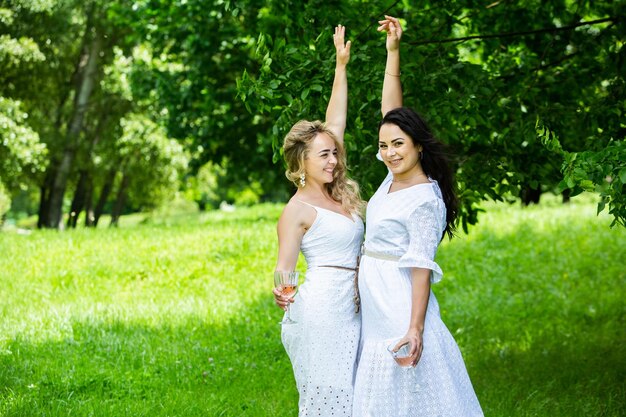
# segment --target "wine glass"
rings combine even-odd
[[[403,370],[403,374],[408,386],[409,386],[411,392],[417,392],[419,389],[419,385],[417,382],[417,371],[412,365],[412,359],[410,355],[410,343],[407,342],[401,346],[395,352],[394,350],[400,339],[395,339],[386,347],[395,361]]]
[[[299,272],[295,271],[275,271],[274,276],[274,280],[275,286],[279,288],[283,296],[290,298],[296,293],[298,285]],[[287,313],[284,319],[279,324],[292,324],[297,322],[292,320],[290,316],[290,302],[287,305]]]

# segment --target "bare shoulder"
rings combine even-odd
[[[289,201],[284,208],[279,219],[278,226],[279,228],[288,227],[300,228],[307,231],[315,220],[317,214],[314,208],[293,197]]]

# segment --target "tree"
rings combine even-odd
[[[17,143],[0,144],[0,164],[11,159],[13,169],[2,174],[10,193],[18,183],[40,185],[40,226],[58,227],[64,210],[70,209],[69,227],[75,226],[79,213],[87,210],[86,222],[93,225],[118,194],[122,182],[119,141],[129,120],[146,120],[164,130],[158,135],[176,140],[191,158],[185,178],[193,177],[209,162],[222,171],[217,181],[229,188],[216,198],[239,199],[246,188],[252,198],[283,199],[290,187],[279,166],[281,139],[297,119],[321,119],[328,99],[333,69],[332,29],[338,22],[347,25],[353,45],[349,69],[350,110],[346,144],[353,176],[361,183],[365,198],[372,194],[386,168],[374,162],[384,57],[383,37],[375,31],[377,19],[387,12],[404,18],[407,24],[403,44],[402,66],[405,103],[424,114],[440,138],[449,145],[461,193],[463,226],[476,222],[481,202],[487,199],[513,201],[521,195],[528,202],[546,191],[576,193],[584,189],[603,193],[601,207],[607,207],[618,223],[624,224],[623,155],[625,96],[624,79],[625,2],[556,0],[480,3],[468,0],[419,2],[370,0],[320,1],[203,0],[80,1],[19,1],[0,11],[0,26],[8,33],[0,38],[0,115],[11,120],[10,131],[22,130],[22,149],[30,149],[34,163],[18,158]],[[135,208],[152,205],[128,187],[126,206]],[[203,188],[193,181],[186,181],[197,191]]]
[[[116,149],[116,137],[122,134],[121,118],[133,110],[151,115],[158,113],[134,104],[129,85],[120,87],[121,78],[129,73],[122,74],[109,64],[122,62],[142,40],[122,24],[131,11],[130,3],[90,0],[86,2],[38,2],[48,7],[21,7],[32,2],[16,2],[10,12],[18,23],[10,27],[15,38],[22,39],[22,34],[29,34],[32,45],[40,45],[41,58],[29,73],[22,71],[5,72],[9,81],[7,91],[22,99],[31,121],[31,125],[47,145],[48,153],[47,169],[44,176],[33,175],[32,181],[40,184],[39,227],[61,228],[61,220],[68,201],[67,196],[73,191],[68,225],[73,228],[81,211],[87,209],[86,223],[90,226],[95,218],[94,211],[103,209],[113,188],[117,172],[111,162],[120,160],[111,150]],[[103,163],[97,160],[98,153],[111,159]],[[148,190],[147,194],[156,196],[158,191]],[[98,187],[100,194],[96,196],[93,187]],[[97,197],[98,206],[92,205]],[[148,204],[143,198],[141,204]]]
[[[563,149],[587,161],[594,155],[611,154],[617,167],[623,167],[616,144],[624,140],[624,125],[621,119],[626,108],[626,98],[623,79],[625,30],[621,18],[626,12],[624,2],[583,2],[565,1],[543,2],[529,0],[517,2],[494,2],[486,6],[472,1],[424,2],[417,6],[398,1],[389,8],[381,2],[366,2],[372,12],[371,21],[364,18],[360,1],[350,2],[350,8],[326,6],[311,2],[310,7],[285,9],[289,4],[270,3],[266,29],[257,40],[257,59],[261,68],[257,75],[245,70],[239,82],[239,93],[249,109],[268,115],[275,120],[273,143],[276,160],[279,155],[279,139],[298,118],[319,118],[328,93],[332,70],[330,33],[338,14],[342,16],[341,23],[352,29],[353,57],[349,68],[351,137],[346,141],[353,174],[362,184],[367,198],[383,175],[384,167],[372,164],[379,111],[379,99],[385,50],[373,22],[385,12],[404,18],[408,24],[403,39],[402,71],[405,103],[423,113],[453,153],[462,206],[461,218],[464,227],[477,221],[478,205],[485,199],[510,200],[526,191],[577,190],[575,182],[561,182],[573,165],[564,162],[565,153],[556,153],[545,147],[535,127],[538,119],[561,138]],[[618,223],[623,224],[624,193],[618,184],[619,191],[611,194],[612,212]],[[607,185],[605,180],[589,171],[586,179],[598,190]]]
[[[117,143],[118,153],[118,163],[120,179],[112,213],[111,225],[116,226],[123,211],[128,197],[137,205],[151,208],[165,201],[177,190],[180,178],[187,167],[188,158],[180,144],[174,140],[167,138],[164,129],[145,117],[138,115],[131,115],[121,121],[123,132]]]
[[[20,184],[27,180],[29,174],[39,171],[45,166],[46,146],[40,142],[38,134],[29,127],[27,123],[28,114],[20,110],[20,102],[1,97],[0,98],[0,180],[12,189],[19,188]]]
[[[281,175],[273,175],[271,142],[264,140],[264,135],[271,131],[272,119],[263,115],[246,112],[243,101],[237,99],[236,79],[244,67],[255,74],[258,63],[253,59],[255,38],[259,30],[259,17],[266,13],[266,2],[258,0],[220,1],[190,0],[173,5],[169,2],[153,0],[137,3],[136,14],[127,17],[127,22],[145,41],[146,49],[151,50],[151,60],[134,71],[132,81],[134,97],[138,100],[149,100],[161,117],[159,122],[166,127],[168,136],[179,140],[192,155],[191,174],[195,175],[208,161],[218,165],[227,159],[231,168],[225,174],[229,184],[244,187],[257,181],[269,192],[282,184]]]
[[[37,44],[33,39],[24,36],[16,38],[8,34],[0,35],[0,84],[5,87],[0,89],[0,219],[7,212],[11,205],[10,193],[24,186],[28,183],[30,175],[36,174],[45,168],[46,146],[40,142],[39,136],[28,123],[28,113],[23,111],[21,102],[10,97],[12,90],[12,80],[15,74],[28,69],[30,64],[43,61],[44,57]],[[0,27],[9,28],[15,25],[15,17],[13,11],[0,6]],[[26,1],[22,7],[32,10],[38,7]],[[44,9],[51,4],[42,1],[38,6]]]

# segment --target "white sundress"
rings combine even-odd
[[[391,341],[405,335],[410,321],[411,307],[411,267],[431,269],[431,284],[440,281],[443,273],[434,259],[445,226],[446,210],[439,187],[435,181],[388,193],[392,178],[390,173],[370,201],[367,210],[365,250],[381,256],[368,256],[366,252],[361,258],[359,281],[362,315],[362,330],[353,409],[353,417],[465,417],[484,416],[469,378],[459,348],[440,317],[438,302],[431,290],[425,321],[422,356],[415,368],[402,368],[396,364],[387,348]]]
[[[299,395],[299,416],[352,416],[353,391],[361,323],[359,314],[355,312],[354,295],[354,271],[323,266],[339,266],[355,269],[363,238],[364,227],[361,218],[354,214],[351,219],[343,215],[320,207],[312,206],[317,212],[316,219],[304,236],[300,247],[307,263],[306,280],[299,288],[291,307],[291,318],[298,323],[282,325],[282,341],[291,361]]]

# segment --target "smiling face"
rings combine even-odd
[[[307,156],[304,162],[307,183],[313,181],[322,184],[331,183],[334,179],[333,175],[337,162],[337,156],[338,152],[336,142],[330,136],[325,133],[318,133],[315,138],[311,143],[307,151]]]
[[[385,165],[389,168],[396,179],[401,179],[404,177],[408,177],[421,170],[419,159],[420,145],[415,146],[410,136],[394,124],[386,123],[381,126],[379,132],[379,150]]]

